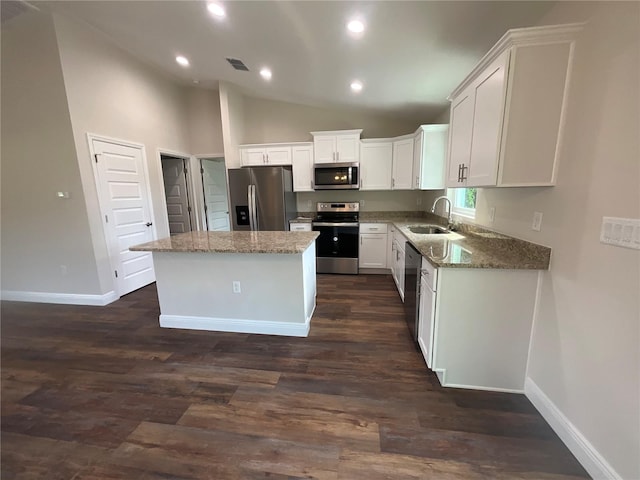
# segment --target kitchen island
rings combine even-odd
[[[132,251],[152,251],[161,314],[159,318],[162,327],[293,336],[307,336],[315,304],[316,289],[315,242],[318,232],[189,232],[131,247]]]

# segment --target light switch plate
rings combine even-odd
[[[542,222],[543,214],[542,212],[534,212],[532,224],[532,230],[536,231],[540,231]]]
[[[600,238],[600,242],[606,244],[640,250],[640,219],[633,219],[613,217],[603,217]]]

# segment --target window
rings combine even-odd
[[[476,188],[456,188],[454,189],[448,189],[447,194],[452,203],[452,213],[462,216],[473,218],[475,217],[476,200],[477,190]]]

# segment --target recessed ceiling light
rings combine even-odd
[[[352,91],[357,93],[361,91],[363,88],[363,83],[358,80],[353,80],[350,86]]]
[[[180,56],[176,56],[176,62],[182,66],[185,67],[189,66],[190,62],[189,61],[186,57],[179,55]]]
[[[272,73],[270,69],[265,67],[260,70],[260,75],[266,80],[270,80],[272,76]]]
[[[219,18],[222,18],[226,16],[226,14],[225,10],[223,6],[217,3],[209,3],[207,6],[208,11],[213,15]]]
[[[364,31],[365,27],[363,22],[359,20],[351,20],[347,25],[348,30],[353,33],[361,33]]]

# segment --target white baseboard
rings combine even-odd
[[[2,300],[13,301],[41,303],[64,304],[96,306],[106,306],[119,298],[115,291],[111,291],[105,294],[100,295],[88,294],[74,294],[46,292],[13,291],[3,290],[0,294]]]
[[[468,385],[464,384],[448,383],[446,377],[446,369],[438,368],[432,370],[436,373],[436,374],[440,383],[442,387],[449,388],[456,388],[472,390],[489,391],[499,392],[506,393],[516,393],[521,394],[525,391],[521,389],[512,389],[496,387],[490,387],[479,385]]]
[[[525,394],[540,413],[593,479],[601,479],[622,480],[622,478],[615,470],[578,429],[557,407],[537,385],[531,378],[527,377],[525,381]]]
[[[167,328],[189,329],[213,331],[275,335],[303,337],[308,336],[310,324],[308,320],[304,323],[278,322],[247,319],[232,319],[209,317],[196,317],[190,316],[168,315],[160,314],[160,326]]]

